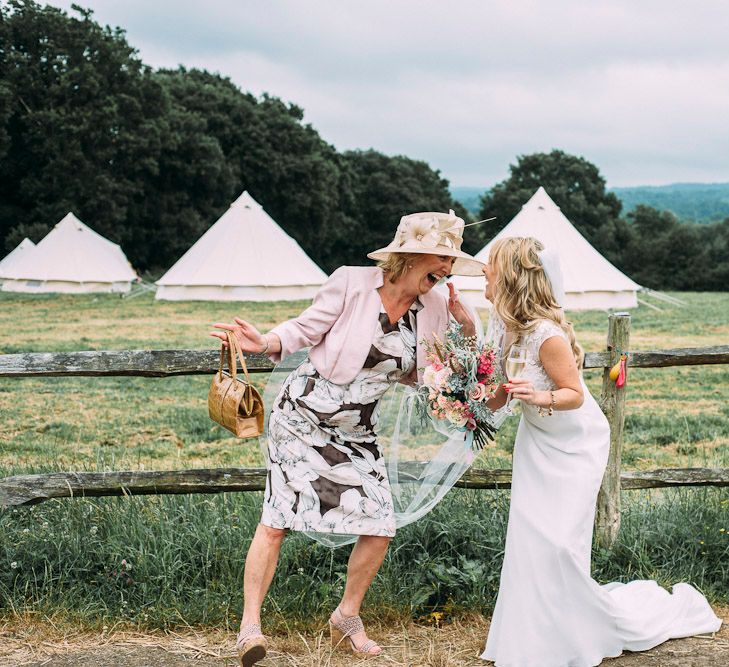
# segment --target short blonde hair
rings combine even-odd
[[[377,266],[381,268],[390,282],[395,284],[407,271],[410,263],[418,259],[419,254],[415,253],[390,253],[386,260],[382,260],[378,262]]]
[[[556,301],[551,285],[538,255],[544,248],[543,244],[535,238],[527,237],[502,238],[494,242],[490,250],[489,262],[496,270],[493,305],[496,312],[505,323],[507,328],[519,334],[531,332],[541,318],[557,323],[567,335],[578,367],[582,366],[584,352],[577,342],[572,324],[566,320],[563,310]]]

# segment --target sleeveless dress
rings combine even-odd
[[[514,448],[511,501],[500,587],[483,658],[495,662],[497,667],[595,667],[606,657],[619,656],[624,650],[635,651],[647,650],[669,639],[717,631],[721,625],[704,596],[688,584],[676,584],[671,595],[653,580],[600,585],[590,577],[591,546],[596,502],[609,452],[609,424],[582,380],[585,401],[580,408],[540,417],[535,406],[523,405]],[[556,388],[540,363],[539,350],[544,341],[555,336],[568,338],[555,322],[541,320],[526,340],[527,362],[521,377],[531,380],[537,390],[551,390]],[[498,318],[492,329],[497,350],[503,345],[504,327]]]
[[[269,419],[268,470],[261,523],[274,528],[286,528],[299,531],[351,535],[395,536],[396,523],[391,491],[382,450],[376,438],[380,399],[390,386],[412,371],[416,363],[416,316],[422,305],[418,299],[395,324],[391,324],[387,314],[381,309],[372,344],[363,368],[350,384],[338,385],[321,376],[308,358],[289,375],[275,400]]]

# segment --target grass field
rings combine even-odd
[[[31,470],[158,469],[262,464],[259,448],[234,438],[207,418],[206,400],[209,377],[179,377],[162,379],[134,378],[78,378],[0,379],[0,474]],[[25,296],[0,293],[0,352],[188,348],[214,348],[214,340],[207,336],[211,323],[241,314],[264,330],[300,311],[305,303],[246,304],[155,302],[150,294],[130,300],[111,295],[87,296]],[[627,468],[642,469],[671,466],[729,466],[729,365],[662,369],[638,369],[630,372],[623,460]],[[665,307],[662,313],[643,307],[632,312],[632,349],[705,346],[729,343],[729,294],[681,294],[688,304],[685,308]],[[608,318],[603,312],[573,313],[580,341],[588,351],[604,350]],[[496,446],[483,453],[476,464],[492,467],[508,466],[516,419],[505,425]],[[588,370],[585,377],[594,393],[599,394],[602,373]]]
[[[7,613],[62,613],[90,624],[121,621],[142,627],[168,627],[187,624],[235,626],[244,553],[260,512],[260,494],[57,501],[0,512],[0,609]],[[25,471],[154,469],[259,465],[262,461],[257,446],[231,437],[207,418],[206,399],[209,377],[101,378],[0,379],[0,476]],[[497,587],[508,505],[507,493],[454,490],[430,516],[400,532],[368,599],[368,611],[380,619],[438,618],[491,609]],[[0,353],[110,349],[215,348],[209,325],[241,314],[265,330],[300,311],[304,304],[159,303],[148,295],[129,300],[113,296],[25,296],[0,293]],[[620,542],[612,553],[596,552],[593,570],[598,580],[656,578],[663,584],[685,579],[701,586],[713,600],[726,601],[729,595],[729,494],[723,489],[628,492]],[[684,466],[729,466],[729,366],[630,371],[623,461],[626,469]],[[332,552],[297,534],[288,539],[266,612],[271,622],[287,628],[306,627],[321,620],[342,588],[347,548]],[[682,308],[661,305],[661,313],[642,307],[632,312],[632,350],[729,344],[729,294],[679,294],[688,304]],[[605,349],[606,313],[572,313],[579,338],[588,352]],[[508,468],[516,424],[505,425],[495,446],[480,455],[475,465]],[[600,372],[586,373],[589,386],[599,394]]]

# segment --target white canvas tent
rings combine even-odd
[[[492,243],[497,239],[524,236],[537,238],[547,247],[557,251],[561,261],[566,297],[565,308],[573,310],[608,309],[621,309],[637,307],[637,292],[641,287],[609,262],[578,232],[543,188],[539,187],[537,191],[508,225],[499,232],[475,257],[482,261],[487,262]],[[488,302],[483,295],[484,278],[454,277],[453,281],[467,302],[476,307],[489,307]]]
[[[27,237],[22,240],[18,246],[14,249],[0,261],[0,287],[2,286],[3,278],[10,269],[12,265],[18,261],[28,250],[35,247],[35,244]]]
[[[34,247],[24,252],[3,274],[2,291],[40,293],[53,292],[76,293],[105,292],[129,292],[132,282],[139,279],[119,246],[95,232],[76,218],[73,213],[69,213]]]
[[[177,262],[157,281],[158,288],[156,298],[166,300],[266,301],[308,299],[312,298],[327,276],[306,254],[294,239],[287,235],[253,198],[248,192],[244,192],[229,208]]]

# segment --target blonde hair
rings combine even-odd
[[[406,273],[408,269],[408,264],[419,258],[419,254],[411,253],[390,253],[386,260],[382,260],[378,262],[377,266],[381,268],[390,282],[394,283]]]
[[[538,255],[544,248],[543,244],[535,238],[527,237],[501,238],[494,242],[490,250],[489,262],[496,270],[493,305],[496,312],[504,322],[507,329],[522,335],[529,333],[535,329],[539,320],[551,320],[561,327],[568,337],[577,365],[581,369],[585,354],[577,341],[572,324],[566,320],[563,310],[556,301],[551,285]]]

